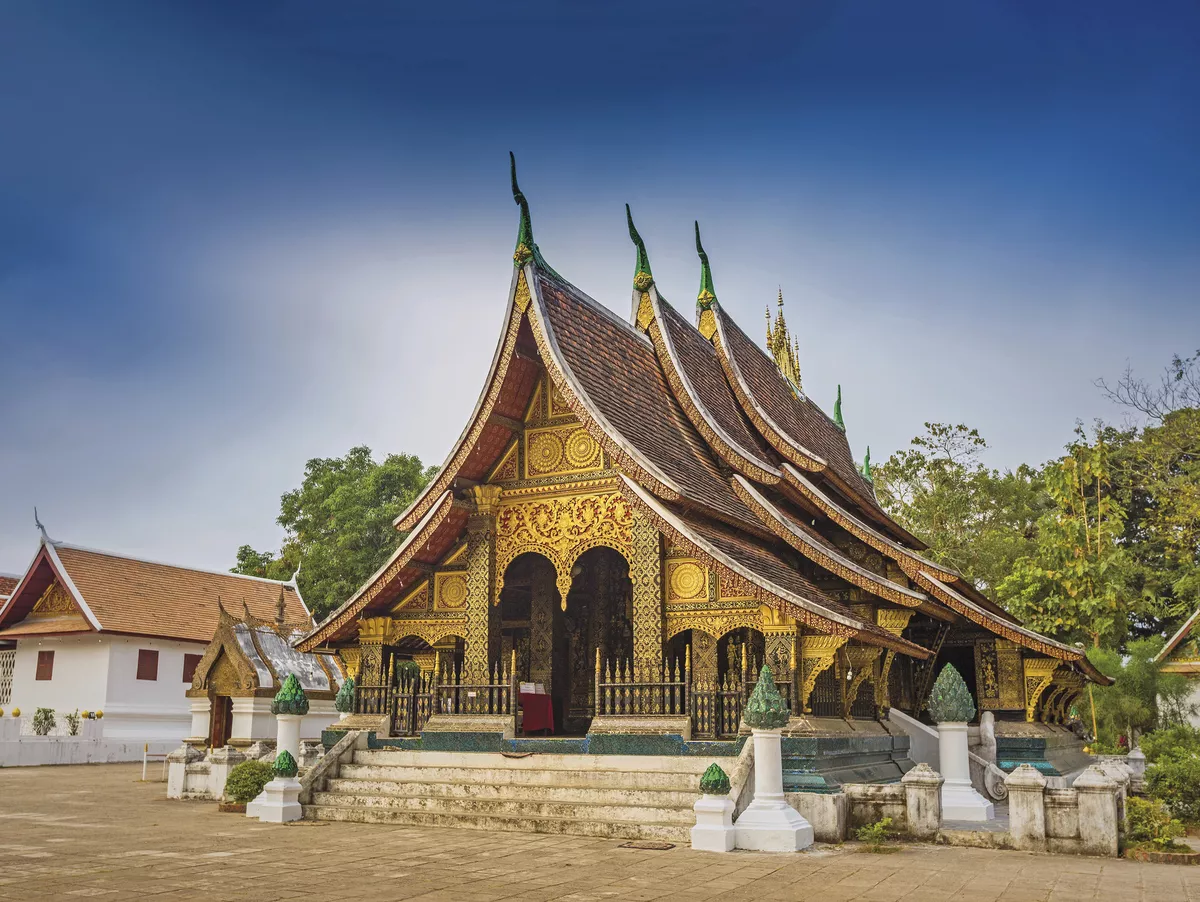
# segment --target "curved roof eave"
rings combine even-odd
[[[792,463],[812,472],[824,472],[828,465],[825,459],[795,442],[769,415],[756,400],[728,346],[724,335],[723,310],[716,304],[718,312],[714,317],[716,328],[713,342],[734,394],[747,415],[775,450]]]
[[[408,564],[415,555],[427,532],[440,526],[453,508],[453,495],[447,490],[441,494],[421,520],[384,564],[345,602],[331,613],[307,634],[292,643],[300,651],[310,651],[359,613],[374,596],[367,593],[375,585],[388,582]]]
[[[537,279],[533,277],[533,263],[526,265],[526,278],[531,294],[528,317],[544,365],[555,386],[574,413],[616,461],[654,487],[657,494],[672,501],[682,500],[684,493],[678,486],[624,437],[591,400],[559,348],[550,319],[546,312]],[[621,326],[628,329],[628,324],[621,321]]]
[[[732,483],[735,492],[749,508],[759,514],[778,536],[803,555],[825,569],[855,585],[884,599],[908,608],[917,608],[930,600],[926,594],[899,585],[866,569],[849,559],[818,543],[788,520],[777,507],[740,474],[735,474]]]
[[[497,344],[489,374],[470,418],[440,469],[409,507],[392,522],[397,531],[409,529],[426,514],[438,496],[448,489],[472,450],[496,403],[515,350],[517,335],[523,313],[516,303],[516,295],[523,271],[515,271],[510,288],[504,329]],[[530,280],[525,276],[527,286]]]
[[[726,573],[755,590],[755,597],[764,604],[782,611],[803,623],[828,634],[854,638],[872,645],[885,645],[912,657],[925,658],[931,656],[928,649],[881,631],[877,634],[863,629],[863,623],[839,614],[773,583],[729,557],[696,534],[657,498],[622,473],[621,479],[629,491],[628,499],[645,514],[676,544],[692,550],[715,566],[718,571]]]
[[[917,571],[924,569],[934,573],[943,579],[956,580],[962,577],[957,572],[928,560],[912,550],[904,547],[867,524],[832,500],[805,476],[786,462],[782,467],[786,484],[793,486],[808,500],[840,526],[876,550],[896,561],[911,579]]]
[[[651,339],[671,387],[680,405],[695,427],[733,469],[764,484],[776,484],[782,480],[782,473],[774,466],[732,438],[717,421],[696,392],[675,348],[668,329],[663,326],[661,305],[667,302],[659,296],[656,286],[652,285],[649,290],[654,316],[648,327]]]

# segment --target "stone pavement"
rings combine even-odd
[[[961,899],[981,902],[1200,902],[1200,868],[1000,851],[913,845],[892,854],[862,854],[853,847],[819,847],[797,855],[699,853],[683,847],[667,851],[621,849],[617,840],[359,824],[262,825],[243,816],[218,813],[215,803],[167,801],[164,783],[139,783],[140,764],[0,769],[0,899],[74,898],[220,900],[363,899],[473,902],[503,898],[526,902],[614,900],[815,900],[831,902],[854,900],[932,902]]]

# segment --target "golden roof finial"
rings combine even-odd
[[[767,309],[767,348],[782,374],[792,385],[798,393],[802,392],[802,387],[798,357],[798,341],[790,337],[784,315],[782,290],[780,286],[778,298],[778,312],[772,324],[769,305]]]

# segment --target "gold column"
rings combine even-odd
[[[663,564],[662,545],[658,529],[639,513],[635,512],[631,529],[631,550],[629,564],[629,574],[632,584],[632,594],[635,672],[648,674],[653,678],[658,678],[663,663],[663,642],[664,612],[662,568]]]
[[[364,618],[359,621],[359,645],[360,649],[359,670],[359,685],[372,686],[383,685],[387,675],[382,672],[383,663],[382,647],[389,637],[392,626],[392,617],[380,617]]]
[[[554,577],[549,564],[539,560],[531,571],[531,618],[530,641],[530,681],[544,684],[547,693],[552,693],[552,671],[554,607],[559,600]]]
[[[467,578],[466,642],[463,679],[465,683],[478,684],[489,682],[490,640],[492,631],[495,552],[495,513],[501,491],[499,486],[481,485],[471,489],[477,510],[468,519],[466,560]]]

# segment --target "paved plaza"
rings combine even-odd
[[[796,855],[699,853],[686,848],[652,851],[620,848],[620,841],[569,837],[355,824],[261,825],[242,816],[218,813],[215,803],[167,801],[163,783],[139,783],[140,764],[0,769],[0,899],[82,898],[213,900],[355,899],[456,900],[663,900],[854,900],[934,902],[953,899],[1013,902],[1200,902],[1200,869],[1124,861],[914,845],[883,855],[861,853],[854,847],[821,847]]]

